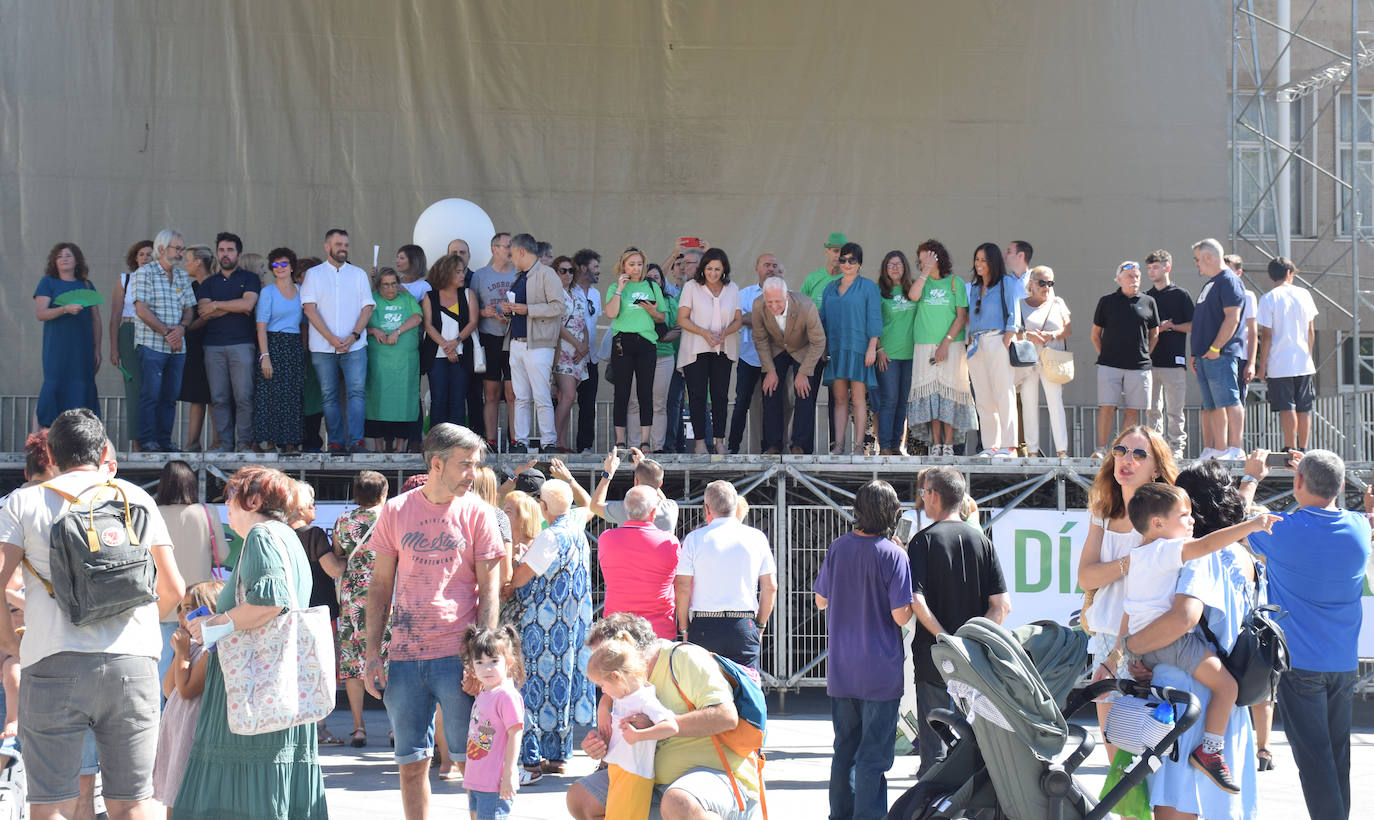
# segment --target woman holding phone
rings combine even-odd
[[[604,313],[611,318],[612,347],[611,366],[614,377],[613,419],[616,446],[625,447],[630,393],[633,385],[638,400],[642,442],[651,441],[654,373],[657,355],[655,324],[665,319],[662,307],[663,293],[657,286],[644,279],[645,257],[642,251],[633,246],[626,249],[615,266],[616,284],[606,295]]]

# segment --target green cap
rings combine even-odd
[[[829,248],[840,248],[847,243],[847,236],[842,232],[831,232],[825,243],[824,247]]]

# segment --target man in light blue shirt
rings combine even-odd
[[[751,315],[756,301],[761,298],[763,291],[762,285],[769,278],[784,275],[782,267],[774,254],[764,253],[757,258],[755,267],[758,283],[744,288],[740,292],[740,305],[742,314],[743,328],[740,334],[740,350],[736,373],[736,389],[727,445],[730,454],[738,454],[741,450],[748,413],[760,380],[762,369],[751,331]]]
[[[1296,467],[1293,496],[1301,508],[1274,525],[1271,533],[1255,533],[1248,539],[1250,547],[1267,561],[1269,601],[1289,614],[1283,621],[1292,668],[1282,675],[1278,689],[1278,707],[1297,768],[1310,817],[1348,818],[1352,807],[1349,775],[1353,692],[1358,668],[1358,638],[1362,621],[1361,599],[1370,552],[1371,528],[1366,515],[1340,508],[1345,468],[1343,460],[1331,451],[1313,450],[1302,456]],[[1374,507],[1374,494],[1365,492],[1366,509]]]

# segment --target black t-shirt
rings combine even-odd
[[[993,545],[980,530],[963,522],[946,521],[933,524],[917,533],[908,546],[913,596],[922,593],[927,605],[943,627],[952,633],[969,620],[987,614],[990,596],[1006,592],[1006,585]],[[933,663],[929,651],[936,638],[918,620],[912,640],[915,681],[942,684],[943,680]]]
[[[1161,324],[1165,320],[1170,320],[1176,324],[1185,324],[1192,321],[1194,310],[1194,303],[1190,293],[1171,283],[1163,289],[1151,288],[1146,294],[1155,300]],[[1173,330],[1161,330],[1155,349],[1151,355],[1152,366],[1156,368],[1186,368],[1188,354],[1186,333]]]
[[[1150,368],[1149,331],[1159,326],[1159,316],[1156,304],[1150,296],[1140,292],[1134,297],[1127,297],[1118,289],[1100,299],[1094,314],[1093,325],[1102,328],[1102,348],[1096,364],[1129,370],[1142,370]]]
[[[312,574],[312,589],[309,606],[313,607],[323,605],[329,607],[331,618],[337,618],[340,610],[334,580],[322,567],[319,560],[321,556],[332,551],[332,545],[328,536],[323,529],[313,526],[294,529],[309,560]]]

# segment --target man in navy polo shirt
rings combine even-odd
[[[1199,273],[1209,280],[1200,293],[1195,308],[1190,342],[1193,368],[1201,388],[1204,441],[1214,445],[1203,450],[1199,457],[1243,460],[1245,456],[1242,446],[1244,412],[1239,383],[1240,363],[1245,354],[1245,343],[1240,329],[1246,296],[1240,278],[1223,264],[1223,248],[1217,239],[1207,238],[1193,245],[1193,257]]]
[[[210,387],[214,421],[221,452],[247,451],[252,443],[253,374],[256,361],[255,308],[261,287],[257,274],[237,268],[242,245],[241,239],[233,233],[221,232],[216,236],[216,254],[219,264],[219,273],[210,275],[202,282],[197,310],[199,318],[205,322],[204,353],[205,368]]]

